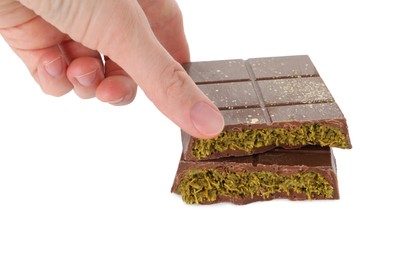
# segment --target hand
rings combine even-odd
[[[163,113],[185,131],[198,138],[210,138],[216,136],[223,128],[223,119],[217,108],[211,102],[196,86],[183,69],[180,63],[189,61],[189,51],[183,28],[182,14],[175,0],[120,0],[116,1],[104,0],[20,0],[0,0],[0,33],[26,65],[34,78],[45,93],[56,96],[64,95],[73,89],[80,98],[91,98],[96,96],[99,100],[117,105],[129,104],[135,97],[137,84],[142,88],[147,96],[158,108]]]

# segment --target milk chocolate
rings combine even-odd
[[[317,145],[344,148],[351,148],[347,124],[345,117],[308,56],[287,56],[289,57],[258,58],[243,60],[232,60],[197,62],[189,63],[182,65],[198,86],[213,102],[219,109],[225,120],[224,132],[217,138],[202,140],[194,138],[186,133],[182,132],[184,160],[202,160],[233,156],[244,156],[267,151],[277,147],[292,149],[299,148],[306,145]]]
[[[223,158],[213,160],[193,161],[187,161],[181,158],[175,179],[171,191],[182,195],[184,201],[191,204],[208,204],[222,202],[231,202],[235,204],[245,204],[257,201],[277,199],[304,200],[339,199],[335,160],[330,147],[307,146],[302,148],[293,150],[280,148],[276,148],[271,151],[250,156]]]

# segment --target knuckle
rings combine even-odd
[[[177,98],[183,95],[186,91],[186,84],[185,84],[188,77],[186,73],[180,65],[176,63],[172,63],[172,64],[167,65],[161,74],[161,79],[164,96],[169,99],[172,98]]]

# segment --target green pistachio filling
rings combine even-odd
[[[256,148],[273,145],[278,146],[293,146],[316,145],[345,148],[349,147],[346,135],[344,134],[337,128],[318,124],[304,124],[299,127],[291,129],[278,128],[264,129],[256,129],[237,131],[223,131],[218,137],[211,139],[200,139],[196,140],[193,146],[192,151],[193,156],[199,159],[206,158],[210,155],[228,150],[241,150],[249,152]]]
[[[185,202],[189,204],[197,204],[205,202],[211,202],[216,200],[218,196],[243,197],[249,196],[253,198],[253,196],[261,196],[264,198],[268,198],[275,193],[284,192],[289,195],[293,191],[297,193],[301,193],[306,194],[307,198],[311,199],[315,196],[320,196],[326,198],[333,198],[333,186],[322,176],[318,173],[312,172],[300,173],[288,176],[284,176],[267,171],[247,172],[249,171],[236,172],[227,172],[223,173],[214,169],[202,170],[197,169],[186,172],[179,186],[178,190]]]

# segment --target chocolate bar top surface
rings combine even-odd
[[[305,121],[323,119],[343,119],[344,117],[331,94],[308,56],[291,56],[289,57],[257,58],[245,60],[234,60],[195,62],[184,64],[184,68],[199,87],[212,101],[219,109],[223,115],[227,126],[239,124],[265,124],[270,125],[285,121],[300,120]]]
[[[194,62],[182,64],[186,71],[206,96],[208,96],[221,112],[225,121],[224,131],[248,129],[262,129],[270,127],[288,128],[306,123],[316,123],[337,128],[346,136],[348,144],[344,148],[350,148],[351,146],[348,134],[347,124],[344,116],[309,57],[305,55],[296,56],[261,58],[216,61]],[[185,155],[195,139],[182,133]],[[224,156],[251,154],[236,151],[231,151]],[[190,154],[185,159],[194,159]],[[220,158],[220,154],[211,155]]]
[[[182,180],[189,172],[197,170],[216,170],[225,174],[232,172],[236,173],[265,171],[272,172],[279,175],[286,176],[303,173],[311,172],[318,173],[330,183],[334,189],[332,199],[339,199],[337,176],[336,173],[336,163],[331,148],[327,147],[313,146],[307,146],[299,149],[291,149],[276,148],[268,152],[249,156],[237,157],[221,158],[213,160],[193,161],[187,161],[182,157],[180,161],[175,179],[172,188],[172,192],[180,193],[178,189]],[[244,204],[259,200],[263,200],[277,198],[286,198],[295,200],[308,199],[302,194],[292,194],[292,198],[289,194],[275,194],[275,197],[263,198],[258,196],[251,200],[250,197],[235,198],[227,197],[218,197],[216,202],[227,201],[239,204]]]

